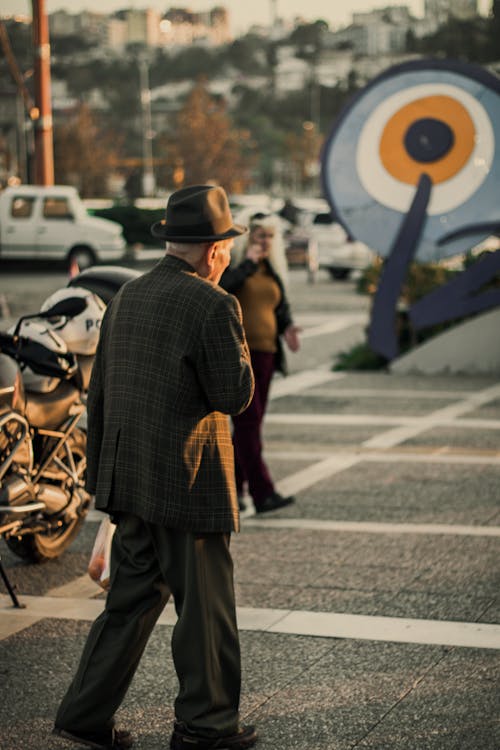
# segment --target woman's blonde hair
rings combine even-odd
[[[244,259],[247,248],[251,241],[252,233],[257,227],[274,230],[274,237],[272,243],[268,260],[271,265],[286,287],[288,280],[288,268],[283,237],[283,230],[284,222],[275,214],[270,213],[266,211],[258,211],[254,208],[248,208],[243,210],[235,216],[235,221],[249,227],[249,232],[245,235],[235,238],[234,244],[231,254],[231,265],[236,266]]]

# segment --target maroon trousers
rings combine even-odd
[[[269,388],[274,370],[275,354],[267,352],[251,351],[251,359],[255,380],[255,390],[251,403],[243,413],[233,417],[233,440],[235,455],[236,486],[238,493],[242,493],[244,481],[248,482],[248,489],[256,507],[274,492],[274,485],[267,466],[262,457],[262,426],[268,399]]]

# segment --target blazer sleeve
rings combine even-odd
[[[275,309],[275,314],[277,323],[278,335],[282,335],[284,332],[293,322],[289,301],[288,301],[282,280],[271,266],[271,272],[274,278],[280,287],[281,297],[279,304]]]
[[[241,288],[245,282],[247,278],[255,273],[258,267],[256,263],[250,259],[245,259],[238,265],[234,267],[228,267],[223,274],[220,281],[220,286],[228,292],[233,294]]]
[[[236,298],[229,294],[221,294],[207,315],[201,333],[201,338],[196,366],[200,382],[211,409],[233,415],[241,413],[249,404],[253,395],[254,380],[249,351],[243,328],[241,308]]]

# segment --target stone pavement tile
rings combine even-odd
[[[474,393],[498,383],[498,376],[463,376],[445,375],[433,376],[388,374],[387,372],[353,372],[346,373],[346,377],[331,384],[335,389],[342,390],[342,388],[371,388],[395,390],[434,391],[438,390],[449,391],[467,391]]]
[[[58,705],[73,676],[91,623],[51,619],[44,620],[0,643],[0,674],[3,686],[7,686],[0,702],[0,747],[4,750],[62,750],[73,746],[50,735]],[[117,716],[117,725],[131,729],[138,739],[134,747],[138,750],[166,750],[173,719],[173,702],[176,694],[177,680],[171,659],[170,642],[172,628],[161,626],[154,631],[126,699]]]
[[[315,463],[316,459],[312,458],[304,459],[300,459],[300,453],[295,457],[293,459],[293,463],[289,460],[284,460],[266,456],[266,451],[264,451],[264,458],[270,470],[274,482],[277,482],[289,476],[292,472],[294,473],[302,470]]]
[[[497,750],[500,746],[500,654],[496,651],[469,649],[453,649],[404,698],[359,746],[360,750],[393,750],[403,748],[416,748],[424,750]]]
[[[46,593],[51,588],[69,583],[86,572],[89,558],[97,530],[97,525],[93,523],[85,523],[74,541],[61,557],[42,564],[25,562],[11,552],[5,544],[1,541],[1,549],[2,561],[12,583],[16,585],[18,595],[24,594],[40,596]],[[3,584],[0,584],[1,589],[3,594]]]
[[[346,750],[378,728],[383,728],[392,710],[399,707],[401,698],[420,685],[448,651],[443,647],[328,639],[253,632],[241,632],[243,673],[242,720],[256,722],[261,738],[259,746],[264,750],[293,748],[297,750]],[[1,748],[7,750],[62,750],[67,745],[50,736],[54,714],[75,669],[90,623],[55,620],[44,620],[0,643],[1,682],[9,687],[0,705]],[[177,688],[170,652],[171,626],[158,626],[153,633],[129,692],[117,716],[117,724],[129,727],[136,737],[136,750],[166,750],[173,715],[172,707]],[[443,675],[436,678],[441,691],[453,680],[459,681],[468,669],[472,677],[465,681],[460,701],[471,699],[478,715],[490,709],[491,700],[475,687],[476,681],[470,667],[470,656],[481,652],[462,648],[464,656]],[[431,710],[435,698],[432,692],[414,708],[421,720]],[[480,665],[486,680],[497,676],[483,658]],[[413,732],[418,733],[421,722],[414,720]],[[454,692],[448,689],[451,711]],[[418,748],[411,741],[402,747]]]
[[[321,425],[265,424],[263,432],[264,442],[264,456],[266,451],[281,451],[288,450],[293,453],[297,451],[298,444],[305,444],[306,451],[316,450],[320,452],[334,452],[335,448],[344,448],[348,445],[357,445],[379,434],[384,427],[378,426],[352,426]]]
[[[378,615],[383,614],[385,593],[350,589],[343,589],[332,586],[302,586],[299,582],[280,585],[274,585],[258,583],[241,583],[237,581],[235,587],[238,606],[277,609],[289,609],[306,611],[343,613],[365,615]]]
[[[387,533],[379,534],[335,532],[337,544],[342,555],[343,562],[348,565],[355,565],[370,566],[370,565],[406,568],[417,572],[422,569],[437,564],[447,548],[449,543],[448,537],[420,534],[411,534]]]
[[[232,537],[231,548],[236,568],[241,565],[247,568],[251,566],[252,562],[266,558],[271,566],[274,561],[309,563],[315,563],[322,566],[340,561],[347,551],[346,547],[353,535],[333,533],[329,531],[298,529],[257,527],[259,526],[246,527],[243,521],[243,528],[241,533]]]
[[[265,558],[255,559],[248,565],[242,565],[238,564],[236,575],[238,582],[243,583],[252,583],[256,581],[265,584],[279,584],[284,581],[299,582],[303,585],[310,585],[322,577],[329,569],[327,564],[319,565],[314,561],[310,562],[282,560]]]
[[[365,564],[362,557],[356,562],[352,559],[345,559],[355,539],[355,535],[343,533],[332,545],[332,549],[326,547],[314,546],[314,533],[288,530],[289,537],[286,546],[277,541],[284,531],[266,533],[267,544],[262,545],[262,540],[257,537],[255,549],[250,549],[245,545],[233,544],[233,553],[235,564],[235,578],[238,585],[252,585],[258,582],[259,586],[266,586],[275,590],[281,586],[290,586],[303,589],[309,587],[343,590],[351,589],[366,593],[373,592],[391,593],[413,582],[418,572],[418,565],[401,566],[395,562],[392,566],[384,562],[382,546],[378,561]],[[295,538],[306,535],[310,540],[308,547],[301,546],[299,550],[294,544]],[[287,556],[287,549],[294,551]],[[282,606],[275,603],[273,607]]]
[[[354,589],[362,591],[383,594],[389,594],[411,586],[415,578],[415,572],[410,569],[380,565],[355,565],[351,564],[338,567],[332,567],[316,578],[314,582],[315,586],[334,586],[341,589]]]
[[[355,465],[319,482],[297,494],[297,503],[280,511],[280,518],[305,518],[352,521],[371,521],[455,524],[485,524],[498,513],[500,502],[500,466],[408,463],[400,462],[377,462],[361,461]]]
[[[253,715],[262,737],[261,748],[293,748],[297,750],[347,750],[368,733],[398,701],[401,693],[406,691],[440,659],[443,651],[440,647],[407,646],[403,648],[394,644],[341,641],[282,688],[277,690]],[[288,642],[287,653],[293,649],[293,642]]]
[[[275,414],[280,413],[301,414],[305,413],[326,414],[360,414],[407,417],[418,416],[425,416],[438,409],[443,408],[457,401],[455,397],[438,399],[420,399],[416,396],[412,397],[396,397],[389,392],[387,398],[379,396],[370,396],[342,397],[341,393],[329,396],[315,395],[306,391],[300,395],[284,397],[275,400],[271,403],[268,411]]]
[[[496,399],[487,403],[476,409],[467,413],[463,418],[495,419],[500,421],[500,399]]]
[[[500,451],[500,429],[488,429],[460,428],[460,420],[456,420],[456,425],[431,428],[403,442],[404,446],[432,447],[439,446],[474,451],[489,451],[496,452]],[[468,412],[463,419],[472,417]]]
[[[446,593],[433,593],[407,591],[403,589],[390,596],[381,597],[377,600],[378,608],[376,614],[381,616],[465,622],[473,622],[477,620],[494,624],[500,623],[500,619],[489,616],[493,599],[489,598],[455,591]],[[482,613],[488,613],[482,618]]]
[[[425,591],[435,593],[452,593],[458,591],[463,594],[468,594],[492,599],[498,596],[500,588],[500,569],[498,563],[500,552],[500,538],[475,537],[452,540],[448,548],[439,561],[437,566],[429,566],[421,571],[408,588],[414,591]]]
[[[486,610],[479,620],[484,623],[500,623],[500,594],[495,597],[495,598],[491,604]]]

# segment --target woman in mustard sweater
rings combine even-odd
[[[281,342],[282,337],[292,352],[299,350],[299,328],[293,323],[284,285],[287,268],[278,218],[271,215],[258,213],[250,217],[250,230],[246,246],[233,248],[231,265],[224,273],[220,283],[223,288],[237,297],[242,308],[244,328],[250,350],[255,379],[255,392],[251,403],[243,413],[233,418],[233,439],[235,454],[236,482],[241,508],[245,509],[241,501],[245,481],[257,513],[269,512],[294,502],[294,497],[284,497],[277,493],[268,468],[262,456],[262,425],[267,404],[269,389],[273,373],[277,370],[285,374],[286,365]]]

